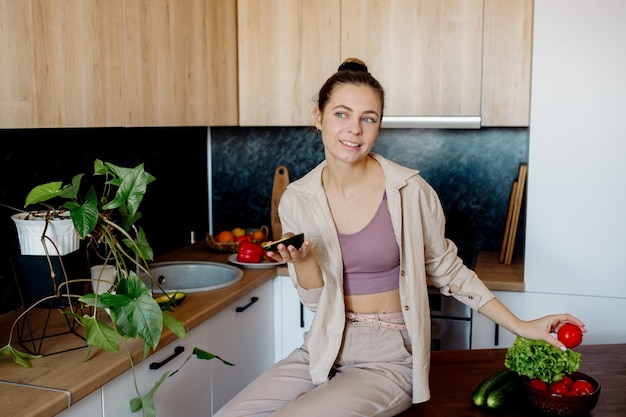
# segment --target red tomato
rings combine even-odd
[[[581,329],[577,326],[571,323],[567,323],[559,328],[557,335],[559,341],[560,341],[569,349],[573,348],[579,345],[582,341],[583,336]]]
[[[581,379],[580,379],[573,382],[571,387],[570,390],[578,395],[590,395],[594,390],[593,385],[589,382],[585,380]]]
[[[529,381],[529,385],[534,388],[543,391],[547,391],[548,388],[547,383],[539,379],[533,379]]]
[[[548,392],[556,394],[567,395],[569,390],[567,386],[562,382],[561,381],[557,381],[550,384],[548,388]]]
[[[561,380],[569,389],[573,383],[573,379],[568,376],[564,376]]]

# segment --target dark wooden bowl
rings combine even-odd
[[[555,394],[540,390],[530,386],[528,378],[523,378],[528,401],[533,408],[547,415],[561,417],[571,417],[587,415],[596,405],[601,391],[601,387],[597,380],[586,374],[579,372],[573,372],[570,376],[573,380],[582,379],[589,381],[595,390],[589,395],[583,395],[575,396]]]

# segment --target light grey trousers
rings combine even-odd
[[[347,319],[342,348],[335,363],[332,376],[328,381],[317,386],[312,384],[309,372],[309,357],[305,344],[274,365],[250,384],[216,413],[214,417],[258,417],[262,416],[285,417],[391,417],[409,408],[412,402],[412,361],[408,336],[405,330],[387,329],[361,322],[353,323]],[[402,323],[402,319],[389,321]]]

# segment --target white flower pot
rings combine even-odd
[[[40,216],[33,216],[32,213],[19,213],[11,216],[16,225],[21,253],[23,255],[36,255],[41,256],[46,254],[42,237],[46,222],[44,217]],[[58,253],[53,244],[47,239],[44,240],[48,253],[52,256],[58,255],[62,256],[78,250],[80,243],[80,238],[68,213],[66,217],[50,219],[46,232],[46,236],[50,238],[56,245],[58,249]]]
[[[90,268],[90,274],[93,281],[91,282],[92,288],[94,293],[101,294],[108,291],[115,283],[117,275],[116,267],[113,265],[95,265]]]

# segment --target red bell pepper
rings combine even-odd
[[[239,242],[239,247],[237,255],[237,261],[245,263],[260,263],[263,259],[265,251],[260,245],[255,243],[246,241]]]

